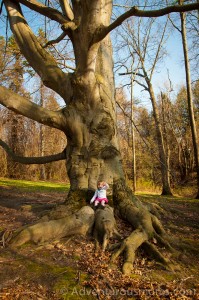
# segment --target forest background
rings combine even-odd
[[[164,142],[169,162],[169,170],[172,190],[176,193],[194,196],[197,190],[196,175],[196,169],[188,108],[184,63],[179,14],[173,14],[159,19],[153,18],[149,19],[137,18],[133,20],[127,21],[112,34],[116,88],[117,116],[117,123],[122,156],[127,178],[135,191],[146,190],[157,192],[161,190],[161,166],[162,162],[158,154],[158,147],[153,110],[151,104],[151,95],[146,83],[146,78],[150,79],[159,113]],[[1,16],[0,56],[0,77],[2,84],[38,104],[49,109],[57,109],[64,106],[62,99],[53,91],[45,87],[24,59],[16,45],[9,29],[5,25],[7,21],[4,9]],[[0,106],[0,131],[1,139],[6,142],[16,155],[23,156],[42,156],[61,152],[65,147],[67,142],[64,134],[60,131],[37,123]],[[35,180],[66,181],[67,175],[64,161],[55,162],[43,165],[25,165],[14,162],[1,147],[0,149],[0,177],[19,179]],[[197,129],[199,120],[198,44],[198,18],[197,11],[186,13],[187,19],[186,25],[189,55],[194,113]],[[25,9],[25,13],[29,16],[29,22],[34,22],[34,28],[38,37],[43,43],[57,35],[59,29],[44,17],[39,20],[35,18],[34,13]],[[70,44],[66,50],[60,43],[52,45],[50,50],[57,56],[64,69],[73,70],[74,66]],[[115,16],[128,8],[127,1],[121,5],[116,5],[114,12]],[[146,7],[152,5],[152,1],[138,1],[139,7]],[[155,0],[152,6],[160,8],[161,4]],[[5,32],[1,30],[7,28]],[[45,30],[41,29],[44,25]]]

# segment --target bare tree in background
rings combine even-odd
[[[137,59],[139,67],[139,71],[136,71],[132,74],[136,75],[135,82],[141,86],[144,90],[148,92],[151,100],[156,129],[156,133],[157,141],[159,149],[159,158],[162,177],[162,195],[172,195],[170,183],[169,162],[169,157],[168,153],[164,139],[163,131],[161,125],[159,112],[156,98],[152,82],[153,74],[154,76],[155,69],[159,61],[162,60],[164,53],[164,45],[166,38],[166,31],[168,20],[168,18],[165,22],[165,24],[162,29],[160,25],[156,24],[154,18],[146,22],[140,17],[135,24],[128,21],[125,29],[126,35],[123,35],[124,42],[134,57],[137,56]],[[156,30],[155,32],[154,27]]]

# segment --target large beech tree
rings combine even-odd
[[[103,213],[95,214],[94,210],[86,204],[86,196],[89,190],[95,189],[97,180],[101,179],[107,181],[113,188],[113,205],[119,216],[129,222],[133,229],[131,235],[122,241],[112,256],[112,262],[122,253],[126,253],[122,272],[127,273],[131,271],[136,249],[141,245],[163,263],[170,264],[161,254],[151,242],[154,238],[163,245],[171,248],[166,238],[166,234],[152,207],[146,207],[136,199],[126,184],[121,161],[120,151],[117,138],[113,68],[111,41],[109,33],[129,17],[158,17],[173,12],[187,11],[199,8],[199,3],[166,7],[159,10],[143,11],[133,7],[121,15],[111,23],[112,10],[114,1],[106,0],[59,0],[60,9],[58,10],[34,0],[4,0],[10,26],[20,50],[30,65],[41,78],[44,85],[52,89],[62,97],[67,105],[58,111],[51,111],[41,107],[18,95],[4,86],[0,86],[0,103],[9,109],[41,123],[58,129],[64,132],[67,138],[67,145],[62,153],[42,158],[23,158],[18,156],[1,140],[1,145],[14,159],[23,163],[44,163],[55,160],[65,159],[71,186],[65,205],[58,208],[50,214],[50,219],[24,229],[12,237],[10,241],[10,246],[18,246],[28,241],[40,242],[73,234],[85,234],[90,232],[94,224],[95,232],[100,231],[103,238],[103,244],[107,244],[107,240],[112,233],[116,232],[113,211],[107,207]],[[42,15],[60,24],[63,33],[53,42],[59,42],[65,35],[70,39],[73,47],[76,66],[74,72],[67,73],[63,71],[47,48],[41,45],[29,26],[22,12],[21,4]],[[109,221],[104,227],[103,221]],[[106,225],[110,225],[108,230]]]

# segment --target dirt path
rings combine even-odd
[[[178,259],[180,270],[175,273],[167,271],[150,259],[146,259],[142,250],[139,251],[132,277],[123,276],[120,271],[120,260],[116,270],[108,268],[110,256],[109,252],[94,254],[93,239],[86,239],[82,237],[59,241],[55,241],[50,244],[40,246],[36,245],[26,245],[15,251],[3,247],[2,242],[0,248],[0,299],[12,300],[17,299],[50,299],[54,300],[59,299],[177,299],[199,299],[197,292],[199,280],[199,221],[199,204],[195,201],[153,197],[153,201],[160,204],[165,211],[162,220],[168,232],[174,239],[179,252]],[[0,187],[0,234],[6,230],[11,231],[22,226],[36,222],[43,212],[64,201],[65,193],[28,192],[8,187]],[[128,231],[127,225],[120,222],[118,227],[121,232]],[[148,196],[137,196],[146,201],[151,201]]]

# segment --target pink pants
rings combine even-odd
[[[106,198],[96,198],[94,202],[94,205],[97,206],[100,202],[102,206],[104,206],[106,202],[107,203],[108,203],[108,199]]]

